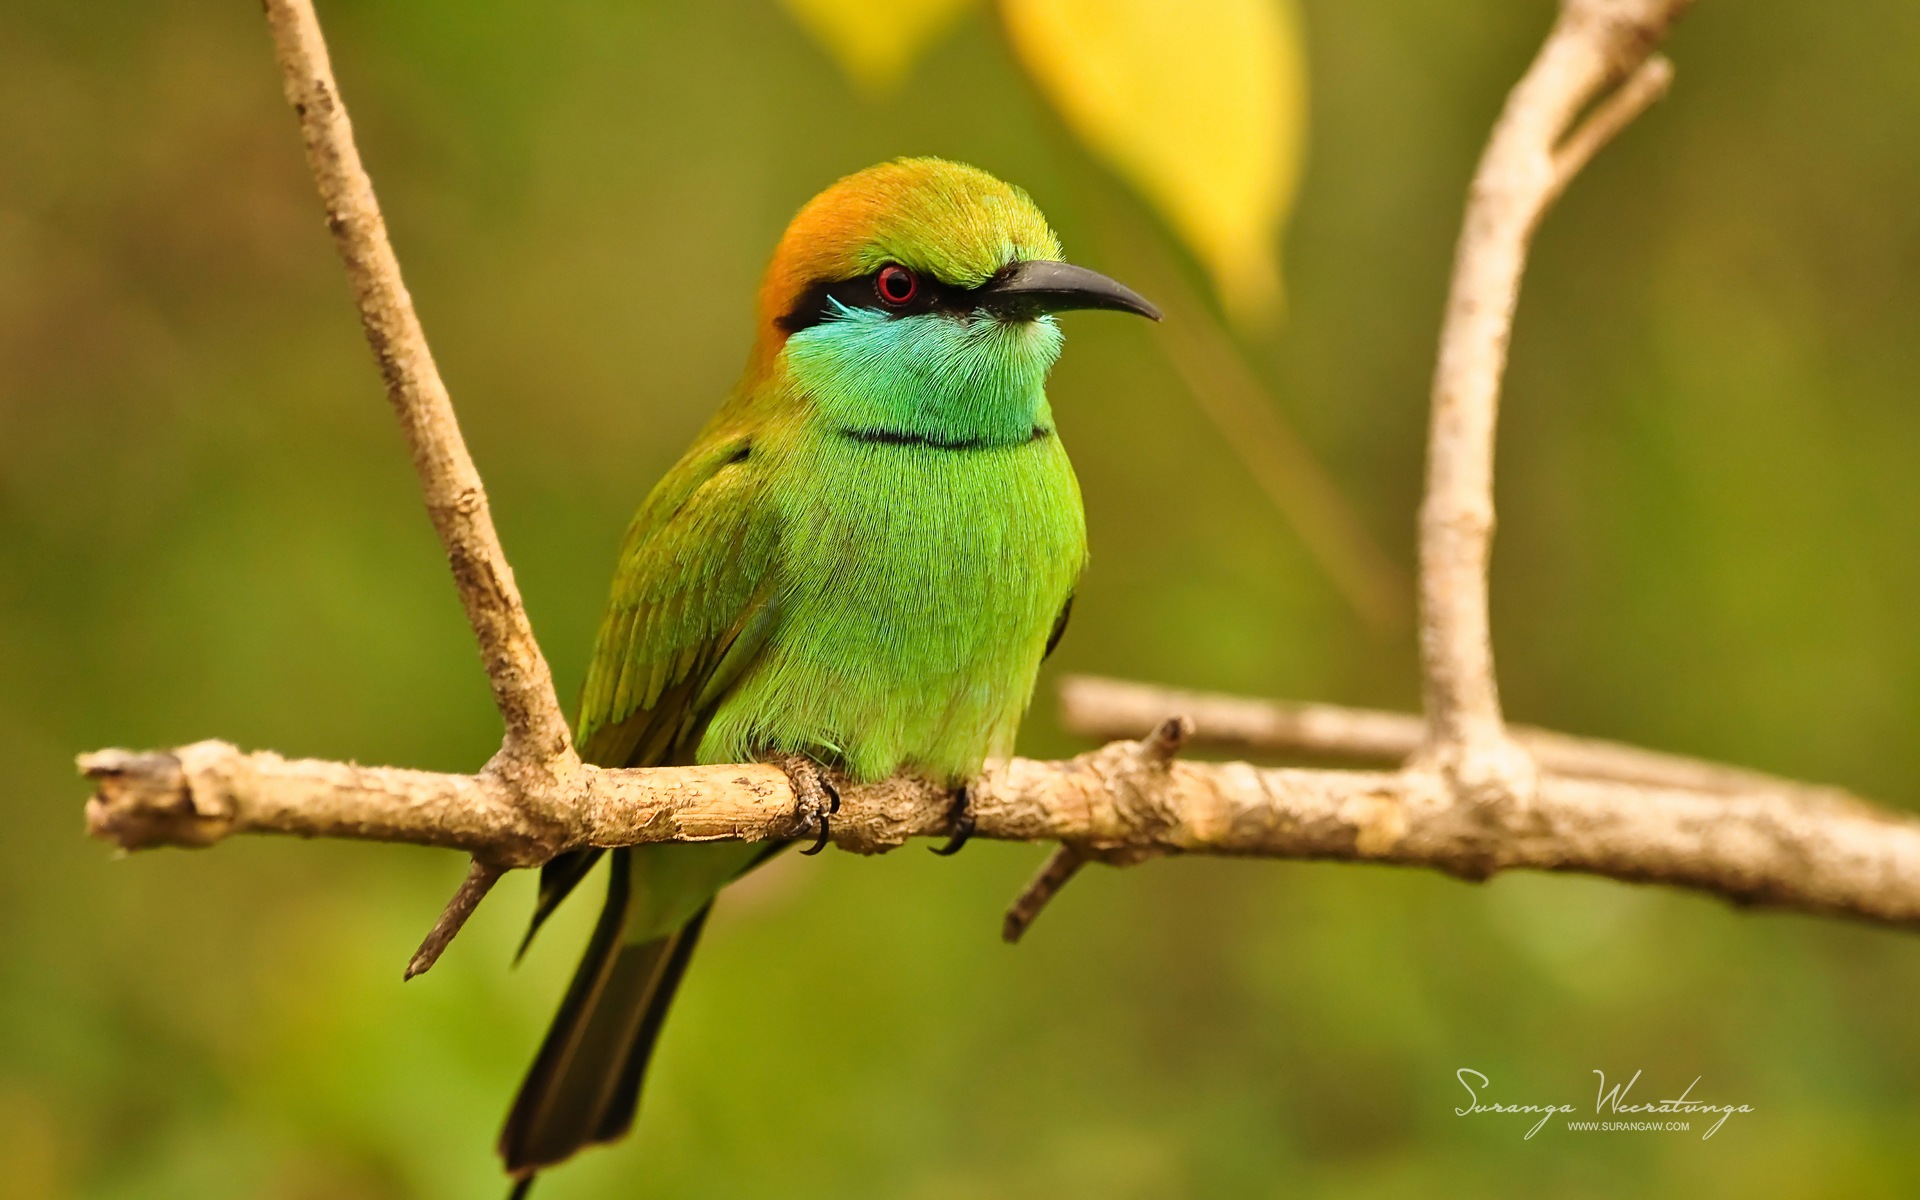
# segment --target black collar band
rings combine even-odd
[[[927,434],[881,428],[840,429],[841,437],[867,445],[914,446],[945,451],[970,451],[1026,444],[1015,442],[999,442],[980,437],[948,439]],[[1026,442],[1041,441],[1052,435],[1051,429],[1036,425],[1031,430]]]

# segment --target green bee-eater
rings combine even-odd
[[[989,757],[1009,755],[1042,660],[1061,631],[1087,553],[1082,500],[1043,388],[1063,341],[1052,312],[1096,307],[1159,316],[1147,301],[1102,275],[1066,264],[1048,223],[1025,194],[979,170],[931,158],[879,165],[836,182],[798,212],[779,244],[759,293],[758,336],[742,380],[686,453],[649,495],[627,532],[585,686],[575,735],[584,759],[606,767],[801,759],[865,782],[910,770],[960,790]],[[618,1138],[631,1125],[651,1048],[716,892],[779,846],[722,843],[643,846],[613,851],[608,901],[554,1022],[510,1112],[499,1146],[509,1172],[523,1183],[586,1145]],[[564,856],[543,869],[535,928],[586,872],[597,851]]]

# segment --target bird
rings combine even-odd
[[[988,760],[1009,756],[1041,664],[1062,635],[1088,552],[1082,498],[1044,389],[1063,344],[1056,312],[1101,308],[1161,319],[1154,305],[1108,276],[1065,262],[1057,236],[1028,194],[977,167],[927,157],[894,159],[841,178],[803,205],[779,241],[758,292],[757,333],[742,377],[684,454],[649,493],[626,531],[573,731],[582,759],[607,768],[758,761],[786,764],[799,792],[820,798],[814,852],[824,846],[838,795],[833,779],[861,784],[908,771],[940,784],[955,797],[949,853],[972,831],[965,788]],[[631,1128],[650,1055],[717,892],[789,842],[639,845],[610,851],[607,898],[555,1018],[513,1102],[497,1145],[519,1198],[539,1172]],[[543,866],[529,940],[602,855],[592,849],[563,854]]]

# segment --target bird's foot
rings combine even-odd
[[[841,803],[840,797],[827,772],[811,759],[798,755],[783,757],[774,761],[787,775],[799,801],[798,810],[806,819],[807,824],[817,826],[816,838],[812,844],[800,853],[810,856],[822,852],[830,838],[830,817],[839,811]]]
[[[968,787],[962,784],[954,793],[949,815],[951,835],[947,843],[940,847],[932,848],[933,853],[943,856],[952,856],[966,845],[975,830],[975,822],[970,803]]]

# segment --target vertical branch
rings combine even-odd
[[[265,0],[264,6],[288,100],[298,117],[309,166],[327,213],[327,224],[348,273],[365,333],[407,442],[431,521],[440,539],[506,730],[492,768],[525,784],[577,776],[580,764],[552,680],[492,521],[488,499],[400,272],[368,174],[362,165],[311,0]],[[466,882],[451,900],[405,972],[408,979],[430,968],[498,878],[500,867],[475,858]]]
[[[1493,462],[1499,392],[1528,244],[1546,209],[1598,147],[1660,95],[1668,73],[1663,61],[1650,58],[1653,47],[1690,0],[1564,0],[1559,18],[1537,57],[1509,97],[1475,173],[1456,256],[1433,388],[1426,497],[1420,515],[1420,633],[1429,741],[1423,755],[1475,791],[1484,783],[1511,797],[1531,791],[1532,765],[1506,737],[1493,664],[1489,623],[1488,570],[1494,521]],[[1567,135],[1576,118],[1608,88],[1626,81],[1578,130]]]
[[[307,159],[326,210],[327,223],[349,276],[365,332],[406,438],[430,516],[444,548],[506,728],[503,756],[508,767],[564,768],[573,756],[568,727],[490,515],[488,501],[401,275],[369,177],[361,163],[311,0],[265,0],[265,10],[284,77],[286,97],[298,116]]]

